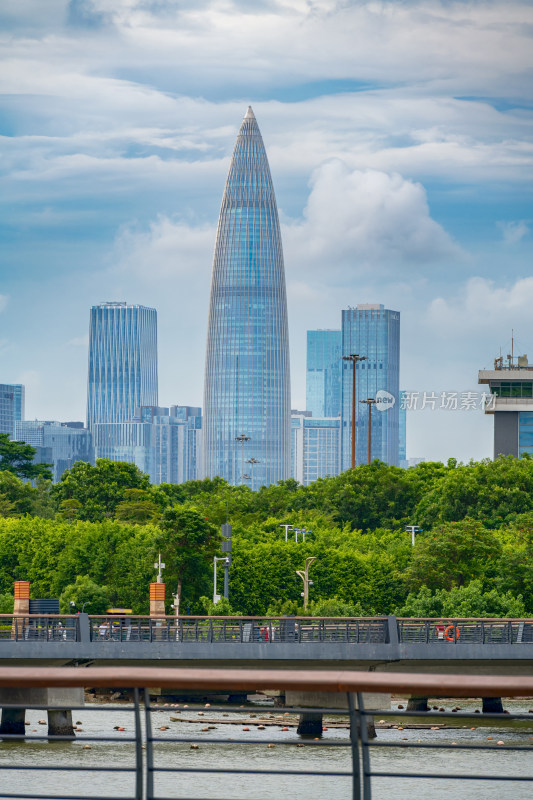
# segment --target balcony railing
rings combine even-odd
[[[265,785],[274,777],[281,779],[277,795],[303,796],[298,784],[311,778],[305,797],[351,797],[355,800],[370,800],[372,789],[385,779],[396,784],[406,779],[409,797],[423,797],[439,781],[453,783],[452,797],[488,797],[486,793],[466,794],[466,785],[493,783],[499,797],[515,797],[519,787],[533,782],[531,731],[533,720],[528,714],[483,715],[491,724],[505,726],[507,743],[487,737],[473,740],[466,722],[472,719],[473,713],[401,714],[400,731],[414,715],[429,721],[454,718],[454,742],[440,735],[429,741],[404,737],[369,739],[366,721],[373,714],[383,718],[398,717],[399,711],[366,710],[362,692],[388,692],[435,697],[517,697],[533,695],[533,676],[395,675],[354,671],[144,669],[118,668],[0,668],[0,687],[17,689],[17,709],[23,704],[23,690],[38,687],[128,687],[133,689],[133,704],[119,709],[131,717],[124,734],[112,732],[110,718],[108,735],[77,733],[74,742],[71,736],[34,736],[29,727],[22,735],[0,733],[0,797],[42,800],[79,800],[83,798],[123,800],[170,800],[176,798],[205,796],[205,778],[211,775],[210,798],[247,797],[259,800],[265,797]],[[338,693],[346,695],[346,710],[323,708],[290,708],[293,713],[320,713],[345,718],[350,726],[344,735],[297,739],[296,734],[281,738],[257,727],[253,733],[247,725],[240,736],[221,734],[209,740],[191,731],[191,724],[175,736],[156,714],[163,709],[151,703],[147,686],[176,691],[254,692],[266,689]],[[75,712],[117,714],[117,706],[92,705],[75,708]],[[30,743],[38,739],[41,743],[31,759],[13,743],[20,739]],[[257,745],[290,748],[288,758],[281,754],[267,759]],[[472,754],[466,772],[453,767],[459,752]],[[199,743],[204,755],[193,761],[185,754]],[[190,780],[184,795],[183,782],[191,773],[203,788]],[[209,715],[228,712],[230,707],[210,708]],[[38,772],[38,791],[31,791],[29,784]],[[232,713],[249,715],[250,708],[231,708]],[[55,742],[69,742],[70,749],[56,749]],[[509,795],[501,788],[511,784],[516,786]],[[244,785],[253,787],[244,796],[239,787]],[[291,750],[296,743],[312,750]],[[401,758],[391,755],[396,751],[405,754]],[[312,790],[319,780],[321,789]],[[324,781],[332,781],[327,791]]]

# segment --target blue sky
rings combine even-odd
[[[219,206],[235,137],[248,103],[252,104],[266,143],[282,222],[289,304],[293,408],[305,404],[305,340],[307,328],[339,327],[341,307],[378,301],[402,313],[402,385],[411,392],[477,391],[477,369],[490,365],[501,346],[507,353],[513,328],[519,349],[533,356],[532,192],[533,138],[533,8],[530,2],[281,0],[21,0],[0,5],[0,126],[2,154],[0,313],[0,381],[26,383],[28,418],[85,419],[88,307],[103,300],[126,300],[158,308],[160,403],[201,404],[211,261]],[[408,413],[408,456],[478,458],[492,454],[492,421],[480,412],[422,411]]]

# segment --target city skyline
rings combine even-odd
[[[25,384],[29,419],[85,419],[86,308],[113,297],[159,309],[160,395],[167,402],[201,405],[209,280],[220,195],[243,108],[251,102],[260,121],[275,181],[286,262],[294,407],[304,408],[306,330],[337,327],[340,308],[375,301],[402,312],[402,388],[415,394],[478,391],[477,372],[508,347],[513,328],[519,351],[533,353],[531,307],[533,128],[531,80],[533,7],[528,2],[418,2],[282,4],[271,0],[252,5],[233,0],[223,5],[207,0],[186,4],[92,0],[24,1],[2,7],[2,137],[5,192],[1,196],[3,260],[0,277],[0,351],[4,384]],[[482,413],[428,408],[409,414],[408,453],[436,459],[482,457],[492,455],[492,424]]]

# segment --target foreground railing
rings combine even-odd
[[[17,690],[17,706],[2,705],[4,709],[47,708],[24,703],[23,691],[39,687],[128,687],[133,689],[133,706],[78,706],[74,711],[130,714],[129,725],[112,727],[116,733],[105,735],[77,732],[75,736],[34,736],[31,727],[23,735],[0,733],[0,798],[68,799],[161,800],[207,796],[219,798],[263,798],[303,796],[298,784],[307,780],[305,795],[309,798],[335,797],[370,800],[373,789],[388,781],[384,796],[399,795],[402,778],[407,780],[408,796],[431,796],[437,782],[497,784],[499,797],[518,797],[519,787],[533,782],[533,762],[530,758],[533,720],[529,714],[483,715],[483,720],[504,727],[511,743],[489,737],[473,742],[464,721],[474,719],[474,713],[401,714],[399,733],[413,716],[454,720],[453,742],[439,736],[430,742],[403,737],[370,739],[366,722],[375,713],[382,718],[398,717],[399,711],[366,710],[362,692],[390,692],[429,697],[516,697],[533,695],[533,677],[482,677],[419,675],[391,675],[366,672],[104,668],[20,669],[0,668],[0,686]],[[290,708],[294,714],[320,714],[347,719],[349,727],[344,736],[304,738],[260,733],[262,726],[251,732],[252,722],[242,729],[251,736],[219,736],[210,740],[184,730],[173,736],[161,722],[155,715],[164,709],[151,703],[147,686],[176,691],[256,692],[261,689],[340,693],[346,695],[346,710],[323,708]],[[296,744],[313,750],[293,751],[290,759],[275,757],[264,759],[264,746],[295,748]],[[209,707],[209,714],[250,714],[250,708]],[[456,769],[454,761],[459,751],[472,753],[469,769]],[[25,749],[13,748],[16,741],[30,743],[38,739],[42,742],[29,760]],[[188,757],[189,749],[201,746],[203,755],[195,762]],[[397,750],[411,757],[384,759],[384,753]],[[268,782],[277,777],[284,781],[276,791],[268,791]],[[450,797],[485,796],[480,794],[468,795],[461,784]],[[39,773],[37,792],[29,789],[30,776]],[[54,775],[54,792],[46,792],[46,775]],[[506,795],[505,785],[513,784],[512,793]],[[68,743],[61,750],[55,751],[58,742]],[[327,751],[334,757],[316,758]],[[418,794],[412,782],[421,781]],[[120,792],[112,782],[118,780]],[[91,760],[91,753],[101,757]]]

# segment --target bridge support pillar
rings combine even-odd
[[[504,713],[502,701],[500,697],[482,697],[482,713]]]
[[[67,709],[49,709],[47,713],[48,719],[48,734],[51,736],[66,736],[74,738],[75,737],[72,720],[72,711]]]
[[[25,708],[3,708],[1,713],[0,738],[2,734],[25,734]]]
[[[428,697],[423,697],[413,696],[408,699],[407,711],[414,712],[414,711],[421,712],[427,712],[430,710],[428,704]]]
[[[323,716],[321,713],[305,712],[300,714],[298,727],[296,732],[300,735],[307,736],[320,737],[322,736],[323,722]]]

